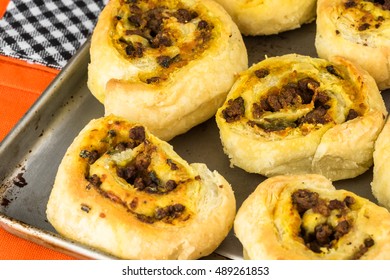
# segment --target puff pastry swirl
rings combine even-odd
[[[318,0],[317,9],[316,34],[315,45],[319,57],[326,58],[336,55],[343,56],[360,65],[373,76],[381,90],[386,89],[390,87],[390,5],[389,1],[347,0]]]
[[[210,254],[225,238],[232,226],[235,213],[235,199],[231,186],[219,173],[210,171],[204,164],[198,163],[189,164],[175,153],[170,145],[149,133],[145,127],[115,116],[109,116],[93,120],[80,132],[68,149],[59,167],[47,207],[47,218],[57,231],[62,235],[120,258],[129,259],[195,259]]]
[[[223,6],[232,17],[237,24],[241,32],[245,35],[267,35],[276,34],[281,32],[298,28],[303,24],[311,22],[316,18],[316,0],[249,0],[215,0]]]
[[[238,73],[248,67],[247,51],[238,28],[223,8],[212,0],[140,0],[136,1],[112,0],[103,10],[93,33],[90,51],[91,59],[88,70],[88,86],[93,95],[104,104],[106,115],[114,114],[144,125],[155,135],[161,139],[168,140],[213,116],[218,108],[223,102]]]
[[[224,105],[217,112],[216,119],[225,153],[230,157],[232,164],[252,173],[257,173],[268,176],[303,173],[319,173],[332,180],[337,180],[354,177],[366,171],[372,164],[372,155],[375,141],[384,124],[387,111],[381,95],[372,77],[363,70],[343,58],[335,57],[332,62],[322,59],[292,54],[277,57],[267,58],[241,74],[229,93]]]
[[[390,259],[390,213],[385,209],[366,199],[346,190],[336,190],[330,181],[320,175],[306,174],[308,175],[290,175],[276,176],[263,181],[256,189],[243,203],[237,213],[234,225],[236,235],[243,245],[245,259],[309,259]]]

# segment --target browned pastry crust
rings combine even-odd
[[[252,259],[291,260],[302,259],[312,260],[329,259],[390,259],[390,213],[385,209],[366,199],[345,190],[336,190],[330,181],[320,175],[310,175],[292,175],[278,176],[265,180],[256,189],[244,202],[238,211],[234,225],[236,235],[243,245],[245,259]]]
[[[258,173],[269,177],[274,175],[308,173],[319,173],[332,180],[351,178],[363,173],[371,166],[374,143],[383,126],[387,111],[383,100],[373,78],[365,71],[347,60],[336,56],[332,61],[293,54],[265,59],[242,73],[232,88],[223,106],[217,111],[216,118],[225,152],[230,158],[232,164],[252,173]]]
[[[225,238],[232,226],[236,208],[234,195],[231,187],[227,181],[215,171],[211,171],[203,164],[197,163],[189,164],[177,155],[169,144],[153,136],[143,126],[131,123],[119,117],[108,116],[90,122],[75,139],[68,149],[59,167],[47,207],[47,219],[61,235],[120,258],[129,259],[194,259],[211,254]]]
[[[374,196],[378,201],[382,205],[388,209],[390,209],[390,165],[389,167],[390,159],[390,122],[388,118],[383,129],[379,135],[375,144],[375,148],[373,156],[374,163],[373,172],[372,191]]]
[[[241,32],[245,35],[267,35],[276,34],[281,32],[298,28],[303,24],[311,22],[315,19],[316,13],[316,0],[291,0],[287,1],[281,0],[215,0],[223,6],[232,17],[232,18],[237,24]]]
[[[238,28],[221,6],[210,0],[141,0],[137,1],[111,0],[102,12],[92,36],[90,53],[92,58],[88,69],[88,86],[93,95],[104,104],[106,115],[114,114],[144,125],[155,135],[164,140],[168,140],[213,116],[225,98],[238,73],[248,67],[247,51]]]
[[[343,56],[360,65],[373,76],[381,90],[390,88],[390,4],[389,0],[383,1],[355,0],[318,0],[317,9],[316,34],[315,45],[317,50],[318,56],[327,59],[336,55]]]

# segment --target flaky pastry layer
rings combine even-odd
[[[91,61],[88,68],[88,86],[93,95],[104,104],[106,115],[113,114],[147,126],[153,134],[164,140],[168,140],[213,116],[225,98],[238,73],[248,67],[247,51],[238,28],[221,6],[210,0],[141,0],[137,1],[111,0],[100,15],[91,40]]]
[[[145,127],[112,115],[93,120],[80,132],[68,149],[59,167],[47,207],[47,219],[61,235],[122,259],[196,259],[212,253],[223,240],[231,229],[235,213],[235,199],[231,186],[219,173],[210,171],[206,165],[198,163],[189,164],[173,151],[172,146],[150,134]]]
[[[390,87],[390,5],[385,1],[349,0],[319,0],[317,6],[316,34],[315,45],[319,57],[327,59],[335,55],[342,56],[358,64],[371,74],[378,84],[379,89],[383,90]]]
[[[229,156],[232,164],[252,173],[258,173],[269,177],[274,175],[308,173],[319,173],[332,180],[351,178],[363,173],[372,165],[372,157],[375,141],[384,124],[387,111],[383,100],[373,78],[365,71],[351,62],[340,57],[334,57],[332,61],[293,54],[277,57],[267,58],[242,73],[230,91],[224,104],[217,112],[216,119],[225,153]]]
[[[373,170],[373,180],[371,184],[373,194],[380,204],[390,210],[390,170],[389,166],[390,156],[390,123],[388,118],[386,122],[383,129],[379,135],[375,144],[375,148],[373,156],[374,165]]]
[[[312,22],[316,16],[316,0],[287,0],[289,1],[281,0],[215,0],[223,6],[232,17],[232,18],[237,24],[241,32],[245,35],[266,35],[277,34],[289,30],[297,29],[303,24]]]
[[[346,190],[336,190],[330,181],[320,175],[307,174],[303,175],[292,175],[278,176],[264,180],[243,203],[237,213],[234,225],[234,232],[243,245],[245,259],[293,260],[300,259],[313,260],[322,260],[326,259],[341,260],[363,259],[367,260],[380,259],[390,259],[390,213],[385,209],[366,199]]]

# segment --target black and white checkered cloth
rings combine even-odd
[[[65,66],[67,62],[84,42],[92,32],[96,23],[99,14],[108,0],[11,0],[4,16],[0,21],[0,54],[59,69]]]

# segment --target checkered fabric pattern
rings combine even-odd
[[[0,21],[0,54],[47,66],[58,69],[63,68],[76,51],[86,40],[92,32],[97,20],[99,14],[108,0],[11,0],[4,16]]]

